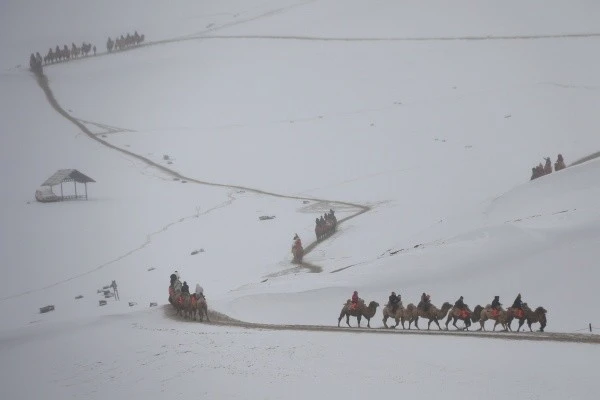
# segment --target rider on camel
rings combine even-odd
[[[183,293],[185,293],[190,294],[189,289],[189,287],[186,281],[184,281],[183,284],[181,291]]]
[[[544,173],[544,174],[548,174],[552,173],[552,163],[550,158],[546,156],[545,161],[545,165],[543,169]]]
[[[201,298],[205,299],[204,293],[203,292],[203,288],[197,283],[195,291],[195,294],[197,299]]]
[[[493,302],[492,300],[491,308],[499,311],[501,308],[502,304],[500,303],[499,296],[495,296]]]
[[[458,309],[464,310],[466,307],[466,306],[463,301],[463,296],[459,296],[461,297],[455,302],[454,307]]]
[[[513,303],[512,308],[522,309],[523,305],[523,303],[521,299],[521,294],[519,293]]]
[[[296,233],[293,239],[294,240],[293,247],[299,248],[297,247],[302,247],[301,241],[298,235]]]
[[[391,294],[389,297],[389,304],[392,309],[392,313],[395,313],[401,301],[401,296],[396,294],[395,292],[391,292]]]
[[[423,291],[421,298],[420,306],[422,307],[423,311],[428,311],[429,308],[431,304],[430,299],[430,295],[429,295],[424,292]]]
[[[556,162],[554,166],[555,171],[558,171],[566,168],[566,167],[562,154],[558,154],[558,157]]]
[[[354,291],[352,296],[351,299],[351,308],[354,309],[358,308],[359,296],[357,291]]]

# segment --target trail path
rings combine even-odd
[[[554,342],[589,344],[600,344],[600,335],[576,333],[546,332],[514,332],[488,331],[484,332],[470,331],[411,330],[378,328],[354,328],[320,325],[273,324],[243,322],[214,311],[209,310],[210,325],[263,330],[286,331],[329,332],[352,334],[384,334],[456,337],[460,338],[464,337],[484,339],[510,340],[519,341]],[[163,305],[164,317],[181,322],[191,324],[201,324],[196,321],[186,320],[175,315],[176,311],[169,305]]]

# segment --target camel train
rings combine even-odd
[[[335,233],[337,226],[337,219],[335,216],[334,212],[331,208],[330,211],[319,218],[316,219],[315,233],[317,241],[323,240]]]
[[[540,163],[536,166],[532,168],[532,173],[530,181],[545,175],[552,174],[552,163],[550,157],[545,157],[545,166]],[[566,166],[562,154],[558,154],[557,160],[554,164],[554,171],[558,172],[559,171],[566,168]]]
[[[492,303],[485,306],[478,305],[472,310],[463,301],[462,297],[453,305],[446,301],[439,309],[430,303],[430,296],[423,293],[421,300],[417,306],[411,303],[404,307],[399,296],[393,292],[383,310],[383,323],[385,328],[395,328],[401,324],[404,330],[406,321],[410,330],[413,323],[419,330],[418,322],[420,318],[428,321],[427,330],[434,323],[442,330],[439,322],[446,318],[444,330],[449,330],[448,326],[451,321],[453,326],[458,330],[468,330],[473,323],[479,322],[479,331],[486,331],[484,323],[488,320],[494,320],[493,332],[496,330],[497,325],[501,325],[504,331],[513,331],[511,325],[514,320],[518,321],[517,333],[518,333],[526,322],[531,332],[533,332],[532,325],[536,323],[540,324],[539,332],[544,332],[547,322],[546,316],[547,310],[541,306],[533,310],[526,303],[522,302],[520,293],[512,306],[504,311],[497,295]],[[379,304],[373,300],[367,306],[364,300],[358,297],[358,292],[354,292],[352,299],[348,299],[341,310],[338,320],[338,328],[342,319],[346,316],[346,324],[351,327],[349,320],[351,316],[357,318],[359,328],[362,318],[367,319],[367,327],[370,327],[370,319],[374,317]],[[391,318],[395,320],[395,325],[389,327],[386,321]],[[455,324],[461,320],[464,325],[461,329]]]
[[[113,50],[117,51],[124,50],[130,48],[134,46],[138,46],[145,41],[145,34],[139,35],[136,30],[133,35],[127,32],[126,36],[120,35],[120,37],[116,37],[114,41],[109,37],[106,44],[107,50],[110,54]]]
[[[66,44],[61,48],[58,44],[54,49],[51,47],[46,55],[42,58],[39,52],[32,55],[30,59],[30,67],[34,72],[40,70],[42,64],[48,64],[75,59],[82,57],[86,57],[93,53],[94,57],[97,53],[97,49],[95,45],[91,43],[82,42],[81,46],[77,46],[73,41],[70,48]],[[109,37],[106,44],[108,52],[124,50],[141,45],[145,40],[145,35],[135,31],[133,35],[128,33],[124,36],[117,37],[114,41]]]
[[[169,294],[168,301],[176,310],[176,315],[181,315],[186,319],[191,319],[195,320],[198,315],[198,319],[201,323],[205,318],[209,323],[208,309],[206,299],[204,295],[202,287],[197,283],[195,293],[190,294],[189,288],[186,282],[181,283],[179,274],[176,270],[170,277],[171,282],[169,286]]]

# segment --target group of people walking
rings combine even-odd
[[[532,172],[531,181],[542,176],[549,174],[553,172],[552,167],[552,163],[550,158],[546,156],[545,160],[545,164],[540,163],[536,166],[532,168]],[[558,154],[557,160],[554,164],[554,171],[559,171],[566,168],[566,166],[562,154]]]

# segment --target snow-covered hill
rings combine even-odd
[[[197,389],[197,380],[207,382],[200,392],[205,398],[295,398],[319,395],[360,397],[368,393],[390,395],[409,382],[416,398],[442,392],[459,395],[591,398],[591,363],[598,351],[590,345],[508,343],[469,339],[258,331],[180,323],[165,315],[166,307],[147,308],[150,302],[166,304],[168,275],[176,268],[191,285],[203,284],[212,308],[243,321],[335,325],[341,304],[354,291],[383,305],[392,289],[401,293],[404,303],[417,302],[422,291],[431,292],[434,305],[463,296],[469,305],[489,303],[498,294],[507,306],[519,291],[530,305],[548,308],[548,331],[569,332],[600,324],[595,298],[600,221],[598,212],[600,161],[593,160],[529,183],[529,169],[544,157],[563,153],[569,162],[599,150],[597,109],[600,104],[599,59],[597,55],[599,6],[589,2],[509,2],[473,6],[470,2],[314,1],[105,2],[91,6],[67,0],[50,8],[45,2],[3,2],[0,6],[0,132],[0,162],[5,180],[0,218],[0,317],[0,348],[3,370],[0,398],[30,398],[44,393],[52,398],[147,397],[181,396]],[[107,37],[136,30],[145,35],[151,46],[45,67],[46,77],[59,105],[103,140],[192,179],[257,189],[281,196],[175,180],[174,175],[93,141],[50,106],[33,76],[25,68],[29,53],[77,41],[93,41],[102,52]],[[305,257],[324,271],[314,274],[291,265],[289,250],[294,232],[307,244],[313,241],[314,218],[333,207],[341,219],[359,210],[336,200],[370,206],[370,211],[342,224],[338,232]],[[32,195],[40,183],[60,168],[75,168],[95,179],[88,202],[36,203]],[[99,308],[98,289],[116,279],[122,299]],[[21,385],[20,375],[43,375],[39,385]],[[392,341],[399,341],[406,367],[398,368]],[[513,357],[481,357],[487,353],[520,355],[518,364]],[[54,303],[56,311],[39,315],[37,309]],[[558,356],[565,361],[561,371],[549,367]],[[495,390],[499,379],[509,383],[509,392]],[[346,384],[363,378],[363,388]],[[50,366],[57,371],[51,376],[42,374]],[[380,311],[371,325],[381,326]],[[568,385],[559,385],[567,370]]]

